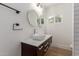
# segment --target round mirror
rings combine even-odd
[[[36,10],[29,10],[27,13],[28,21],[31,26],[38,26],[38,14],[34,11]]]

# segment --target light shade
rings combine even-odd
[[[32,3],[31,5],[34,10],[35,10],[39,17],[40,16],[41,16],[43,12],[43,8],[42,8],[39,6],[37,6],[37,3]]]

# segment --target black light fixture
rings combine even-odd
[[[20,13],[20,11],[15,9],[16,8],[13,8],[2,3],[0,3],[0,5],[1,5],[13,10],[18,14]]]
[[[37,7],[41,6],[40,5],[40,3],[37,3]]]

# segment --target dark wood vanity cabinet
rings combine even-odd
[[[45,54],[49,48],[52,42],[52,37],[49,37],[48,39],[41,44],[39,45],[41,46],[36,47],[28,44],[26,43],[21,42],[21,55],[24,56],[41,56],[45,55]]]

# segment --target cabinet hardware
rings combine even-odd
[[[48,45],[44,51],[45,53],[48,49]]]
[[[44,47],[42,46],[38,49],[40,50]]]
[[[48,41],[45,45],[45,47],[49,44]]]

